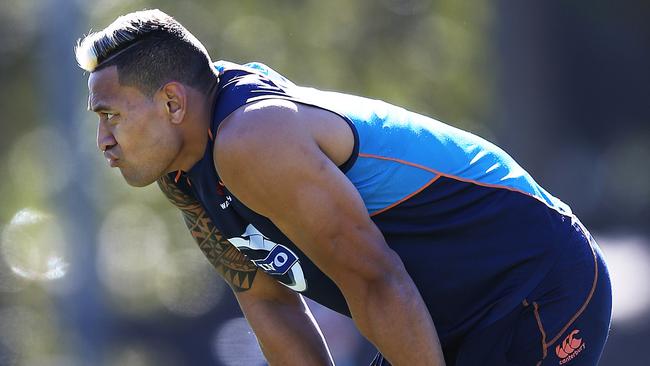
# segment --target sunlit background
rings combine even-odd
[[[508,150],[544,187],[567,202],[597,237],[609,262],[614,288],[614,323],[601,365],[649,365],[650,313],[650,11],[649,1],[590,1],[350,0],[179,1],[165,0],[5,0],[0,3],[0,234],[0,365],[104,365],[108,366],[191,365],[265,365],[255,338],[230,293],[196,247],[177,213],[154,188],[130,189],[116,170],[109,170],[95,146],[95,116],[86,111],[86,76],[75,65],[73,54],[74,41],[90,29],[101,29],[122,13],[156,6],[176,17],[204,42],[213,58],[241,62],[260,60],[300,84],[380,98],[438,118],[487,138]],[[375,351],[358,334],[350,321],[312,304],[339,366],[369,364]]]

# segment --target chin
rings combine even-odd
[[[140,174],[129,174],[123,170],[121,170],[123,177],[127,183],[129,185],[133,187],[145,187],[155,182],[159,178],[155,177],[150,177],[144,176]]]
[[[135,187],[145,187],[151,184],[157,180],[149,181],[133,181],[127,180],[127,182],[130,186]]]

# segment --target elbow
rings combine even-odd
[[[387,248],[379,255],[364,258],[339,273],[334,280],[340,288],[346,299],[350,304],[350,299],[357,299],[358,303],[380,299],[385,296],[407,296],[411,289],[414,287],[412,281],[399,257],[393,250]]]
[[[398,256],[391,251],[392,254],[375,265],[361,266],[355,270],[349,272],[341,278],[337,284],[341,290],[347,303],[352,317],[360,332],[369,339],[373,339],[377,332],[383,332],[373,325],[377,319],[389,319],[395,317],[397,309],[410,313],[419,310],[418,300],[420,295],[412,280]]]
[[[367,311],[383,303],[404,304],[414,298],[418,298],[419,294],[400,257],[388,246],[380,232],[374,227],[369,228],[361,226],[353,229],[337,231],[337,235],[330,236],[328,241],[333,249],[326,253],[327,259],[321,269],[334,281],[341,291],[354,318],[362,317],[371,312]]]

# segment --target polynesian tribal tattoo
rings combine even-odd
[[[234,291],[241,292],[251,288],[258,268],[242,253],[238,250],[227,240],[221,234],[213,224],[205,211],[197,200],[181,191],[168,176],[164,176],[157,181],[160,188],[168,199],[181,210],[186,225],[199,247],[210,262],[231,287]]]

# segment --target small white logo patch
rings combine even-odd
[[[232,197],[228,195],[229,196],[225,196],[225,201],[219,205],[224,210],[229,207],[232,200]]]
[[[257,266],[286,286],[298,292],[305,291],[307,288],[305,277],[297,255],[288,248],[280,244],[275,243],[266,237],[250,223],[244,233],[237,237],[227,239],[243,253],[247,255],[254,263]]]

